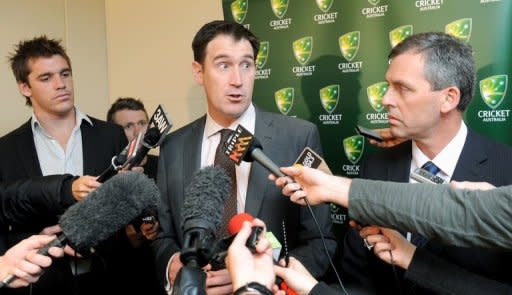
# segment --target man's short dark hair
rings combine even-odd
[[[143,103],[140,99],[136,99],[131,97],[120,97],[113,103],[107,113],[107,121],[110,122],[114,123],[113,120],[114,114],[119,111],[124,110],[143,111],[145,114],[147,119],[149,118],[146,110]]]
[[[14,52],[9,57],[9,61],[15,78],[18,83],[25,83],[30,86],[28,79],[30,73],[29,62],[31,59],[42,58],[49,58],[55,55],[60,55],[66,60],[71,71],[71,61],[64,48],[61,44],[61,40],[51,39],[44,35],[34,38],[33,39],[20,41],[15,47]],[[32,106],[30,98],[26,97],[26,105]]]
[[[471,47],[454,37],[445,33],[439,32],[427,32],[413,35],[407,38],[393,48],[389,56],[390,59],[409,51],[422,54],[424,58],[424,74],[426,78],[430,83],[433,90],[439,90],[451,86],[459,88],[461,95],[457,110],[464,111],[468,106],[471,101],[474,91],[476,80],[476,69],[473,55],[473,51]]]
[[[256,59],[260,44],[258,38],[251,32],[240,24],[233,22],[221,20],[215,20],[202,26],[195,36],[192,43],[192,47],[195,61],[203,65],[206,53],[206,48],[209,42],[219,35],[225,35],[232,36],[237,41],[244,39],[250,42],[253,49],[254,59]]]

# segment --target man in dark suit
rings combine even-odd
[[[261,141],[263,151],[279,165],[292,164],[304,148],[308,146],[321,154],[321,146],[318,130],[313,124],[302,120],[262,111],[252,105],[252,94],[255,76],[255,59],[259,46],[259,41],[252,33],[239,24],[222,21],[213,21],[203,26],[196,35],[192,44],[194,52],[193,72],[195,80],[204,87],[207,100],[207,114],[195,121],[169,135],[161,146],[158,166],[157,183],[161,189],[163,204],[159,211],[162,233],[153,243],[157,259],[158,270],[168,287],[173,284],[177,274],[182,266],[179,256],[183,243],[181,212],[183,206],[185,189],[190,183],[193,173],[206,166],[213,164],[216,150],[221,138],[220,131],[225,128],[234,130],[240,123]],[[286,242],[291,255],[299,259],[316,276],[324,275],[329,266],[318,231],[308,211],[288,201],[268,179],[269,172],[259,164],[243,162],[236,169],[236,212],[246,212],[264,221],[268,226],[267,230],[272,232],[282,244]],[[207,266],[208,271],[206,285],[207,293],[228,294],[233,292],[230,278],[226,269],[214,271]],[[324,205],[313,208],[326,239],[326,245],[331,256],[335,250],[335,241],[331,231],[331,224],[328,207]]]
[[[394,136],[411,139],[396,146],[367,157],[361,166],[361,178],[407,182],[416,182],[409,177],[416,168],[425,167],[425,163],[431,162],[438,168],[437,175],[446,181],[452,180],[465,181],[484,181],[500,186],[512,183],[512,175],[506,172],[512,163],[512,148],[485,138],[467,128],[463,121],[463,113],[469,104],[473,94],[476,74],[471,47],[444,33],[424,33],[411,36],[391,50],[390,64],[386,74],[389,87],[383,99],[388,111],[390,130]],[[443,281],[450,290],[470,289],[473,275],[506,283],[510,282],[510,276],[504,275],[510,262],[510,255],[489,250],[446,246],[425,239],[413,233],[406,233],[407,237],[419,250],[405,274],[380,260],[370,251],[375,240],[360,238],[357,230],[350,230],[345,238],[343,269],[351,283],[378,294],[431,294],[435,292],[424,289],[438,273],[449,274]],[[422,255],[427,252],[438,257],[426,260]]]
[[[108,167],[112,157],[120,152],[127,143],[123,130],[119,126],[101,121],[83,114],[74,104],[73,79],[70,59],[59,41],[42,36],[29,40],[21,41],[16,47],[14,52],[10,57],[11,66],[20,92],[26,99],[26,104],[32,107],[32,118],[15,130],[0,138],[0,152],[6,155],[0,165],[0,182],[12,181],[29,177],[68,173],[74,175],[95,175],[82,177],[80,182],[73,184],[73,192],[79,192],[80,198],[75,198],[78,202],[99,185],[95,177]],[[105,267],[108,262],[109,254],[104,256],[81,260],[75,257],[55,261],[38,282],[27,288],[20,288],[15,291],[24,294],[85,294],[101,290],[98,284],[111,283],[112,279],[102,279],[109,266]],[[11,225],[1,229],[11,246],[30,235],[41,232],[44,228],[46,233],[54,229],[59,217],[54,212],[41,221],[29,223],[20,226]],[[127,244],[126,237],[112,239],[107,246],[115,247]],[[84,262],[83,267],[77,262]],[[75,273],[73,277],[72,266]]]

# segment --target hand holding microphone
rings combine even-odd
[[[254,219],[252,222],[244,221],[241,228],[228,249],[228,255],[226,259],[226,265],[231,277],[234,291],[251,282],[256,282],[266,287],[270,290],[275,282],[275,275],[273,269],[273,260],[271,243],[265,237],[263,230],[258,237],[258,242],[255,246],[254,253],[246,246],[246,244],[254,228],[264,228],[264,223],[258,219]]]

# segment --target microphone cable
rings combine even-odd
[[[348,295],[348,293],[345,288],[334,264],[329,253],[325,242],[325,238],[323,234],[319,224],[313,211],[312,207],[309,202],[307,198],[308,197],[303,197],[307,207],[320,235],[324,250],[327,257],[330,265],[333,270],[337,280],[343,292],[347,295]]]

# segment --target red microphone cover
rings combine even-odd
[[[242,226],[244,221],[248,221],[250,222],[254,219],[252,215],[249,214],[244,212],[245,213],[240,213],[236,215],[231,218],[228,224],[228,230],[229,234],[233,235],[238,233],[240,230]]]

